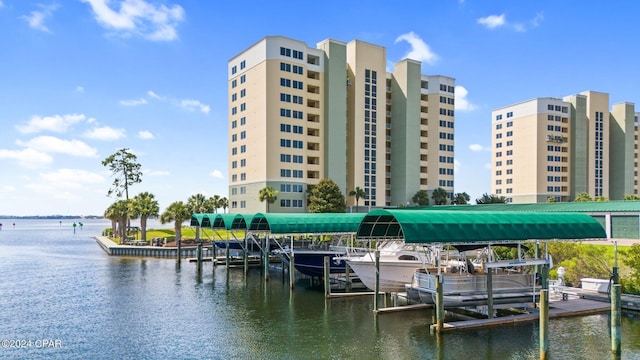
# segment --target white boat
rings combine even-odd
[[[405,291],[405,285],[410,284],[416,269],[424,267],[434,263],[430,253],[427,248],[417,245],[410,245],[406,244],[402,241],[388,241],[379,246],[380,255],[379,262],[379,291],[386,292],[398,292]],[[375,252],[369,252],[361,256],[343,258],[360,279],[364,285],[373,290],[375,289],[375,276],[376,272],[375,263]]]
[[[476,273],[443,273],[443,298],[445,306],[465,306],[486,305],[488,301],[487,276],[484,272],[479,273],[477,269]],[[513,273],[499,268],[492,276],[493,302],[495,304],[534,302],[535,297],[534,274],[520,273]],[[411,284],[406,286],[408,292],[416,292],[422,302],[428,304],[435,304],[437,273],[427,273],[423,270],[417,270]]]
[[[491,272],[491,284],[493,304],[533,303],[538,295],[536,291],[535,276],[533,272],[525,272],[525,266],[553,264],[550,258],[525,258],[518,255],[518,259],[502,260],[495,260],[495,256],[492,251],[482,251],[483,262],[476,262],[466,261],[466,266],[455,267],[445,263],[440,267],[417,269],[413,277],[411,284],[406,286],[407,292],[418,296],[423,303],[431,304],[435,303],[436,291],[436,284],[438,276],[442,276],[442,288],[444,305],[450,307],[486,305],[489,297],[488,278],[487,272]]]

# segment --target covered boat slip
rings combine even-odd
[[[546,275],[551,262],[546,252],[540,252],[539,244],[549,241],[577,241],[606,238],[605,230],[597,220],[588,215],[577,213],[557,213],[431,210],[376,210],[367,214],[357,232],[358,239],[382,240],[401,239],[406,243],[431,246],[438,262],[432,268],[417,269],[413,281],[407,288],[409,293],[418,295],[422,302],[435,304],[437,296],[441,296],[441,306],[489,305],[489,312],[493,313],[493,303],[506,303],[525,298],[534,299],[536,282],[534,273],[522,272],[524,266],[542,266],[541,287],[546,288]],[[466,269],[454,269],[441,261],[445,246],[453,247],[462,252],[486,247],[480,267],[476,261],[475,266],[466,261]],[[499,245],[510,246],[518,248],[516,257],[512,259],[497,259],[490,247]],[[536,247],[535,257],[525,257],[522,250],[527,245]]]
[[[325,213],[311,214],[258,213],[253,217],[248,229],[248,237],[255,239],[264,239],[275,244],[273,252],[287,265],[288,263],[292,289],[294,285],[294,268],[307,276],[328,278],[325,274],[325,267],[329,267],[329,272],[333,274],[338,273],[343,274],[348,271],[345,264],[337,262],[334,258],[345,255],[346,249],[354,246],[355,232],[366,214]],[[330,262],[325,266],[326,261]]]

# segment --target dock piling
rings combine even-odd
[[[331,294],[330,283],[330,260],[328,256],[324,256],[324,282],[325,298],[329,298]]]
[[[540,359],[545,360],[549,358],[548,349],[548,322],[549,318],[548,289],[542,289],[540,293],[539,326],[539,337],[540,345],[539,343]]]
[[[613,354],[618,356],[621,355],[621,284],[615,284],[612,286],[611,297],[611,350]]]
[[[374,312],[377,312],[379,308],[378,299],[379,290],[380,284],[380,272],[379,274],[380,267],[379,269],[380,261],[380,252],[379,250],[375,250],[375,279],[374,300]]]

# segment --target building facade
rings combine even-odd
[[[259,189],[271,187],[278,192],[278,199],[268,207],[270,212],[306,212],[309,189],[326,177],[338,184],[349,205],[356,205],[355,198],[347,195],[358,186],[368,195],[358,203],[363,211],[372,207],[407,205],[418,190],[432,191],[440,186],[453,196],[454,178],[454,78],[422,75],[420,62],[406,59],[396,63],[393,72],[387,72],[386,48],[358,40],[346,43],[330,39],[320,42],[313,48],[300,41],[280,36],[267,36],[229,60],[228,66],[229,92],[229,199],[231,212],[242,213],[266,211],[267,204],[258,200]]]
[[[560,98],[538,98],[497,109],[492,112],[492,193],[506,198],[509,203],[536,203],[545,202],[551,198],[556,201],[573,201],[578,194],[587,193],[593,198],[601,197],[613,200],[621,200],[637,191],[634,181],[635,158],[634,123],[636,114],[632,103],[615,104],[609,111],[609,94],[587,90],[581,93]]]

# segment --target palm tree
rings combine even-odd
[[[115,207],[115,203],[113,203],[106,209],[104,213],[104,217],[110,220],[111,220],[111,236],[115,238],[116,237],[117,225],[118,216]]]
[[[351,196],[355,197],[356,203],[356,213],[360,212],[359,211],[359,199],[362,198],[364,199],[366,196],[366,191],[361,188],[357,186],[356,187],[356,188],[349,193],[349,196]]]
[[[160,216],[160,220],[162,224],[168,223],[174,220],[175,237],[176,241],[180,246],[181,238],[181,231],[182,223],[187,220],[191,218],[192,214],[189,208],[186,204],[181,201],[176,201],[169,205],[166,209]]]
[[[424,206],[429,205],[429,201],[428,192],[425,190],[420,190],[416,192],[412,198],[412,202],[418,205],[419,206]]]
[[[586,192],[581,192],[575,197],[574,202],[586,202],[593,201],[592,197]]]
[[[187,202],[187,206],[192,214],[200,214],[212,212],[212,209],[216,209],[209,200],[204,195],[199,193],[191,196]],[[200,227],[198,224],[196,227],[196,231],[195,235],[196,239],[200,240]]]
[[[159,217],[159,204],[155,197],[152,193],[147,192],[143,192],[135,196],[132,203],[132,217],[140,217],[141,235],[141,240],[146,241],[146,237],[147,219],[151,217]]]
[[[446,205],[448,200],[448,194],[446,190],[442,188],[439,187],[435,189],[434,190],[432,194],[432,198],[434,201],[435,205]]]
[[[226,213],[226,209],[228,208],[229,204],[228,199],[226,197],[222,197],[219,202],[219,208],[220,206],[223,210],[223,213]]]
[[[217,209],[221,207],[220,203],[221,199],[221,196],[216,194],[217,195],[213,195],[210,199],[211,205],[210,205],[212,208],[214,213],[217,213]]]
[[[267,203],[267,214],[269,211],[269,205],[273,203],[277,200],[277,197],[279,192],[274,189],[275,188],[270,187],[266,187],[259,190],[259,198],[260,202],[262,202],[266,201]]]
[[[457,205],[464,205],[468,204],[470,200],[470,196],[465,192],[461,192],[463,193],[456,193],[454,196],[454,198],[453,203]]]
[[[112,222],[112,233],[114,237],[120,238],[120,244],[125,239],[126,235],[126,231],[125,231],[127,219],[130,212],[130,208],[127,200],[119,200],[110,205],[109,207],[105,212],[105,217],[109,218]]]

